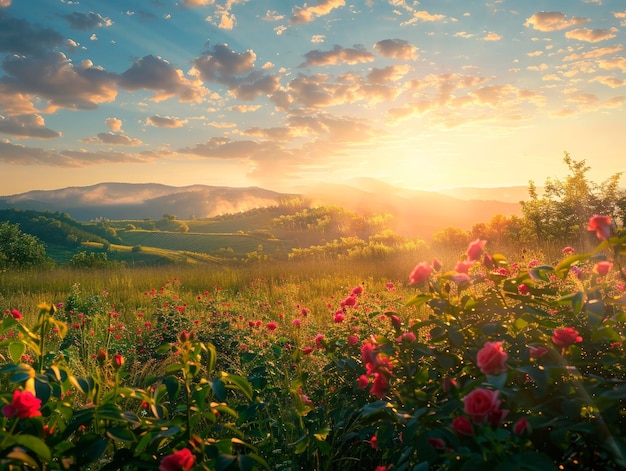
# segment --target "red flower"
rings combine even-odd
[[[571,327],[565,327],[567,328],[556,329],[552,337],[552,341],[559,347],[566,348],[575,343],[582,342],[582,337],[580,336],[578,331]]]
[[[336,323],[340,323],[344,321],[345,317],[343,313],[341,312],[337,312],[334,316],[334,322]]]
[[[14,309],[11,312],[12,317],[17,320],[21,320],[23,316],[22,315],[18,310]]]
[[[520,436],[525,433],[531,433],[532,430],[530,425],[525,417],[523,417],[520,419],[514,424],[513,429],[515,434],[519,436]]]
[[[496,342],[486,342],[481,350],[477,353],[477,364],[483,374],[490,375],[494,375],[502,373],[506,371],[506,360],[508,359],[508,355],[502,348],[502,342]]]
[[[277,326],[276,322],[271,321],[273,322],[267,322],[266,326],[268,330],[273,331],[277,328]]]
[[[445,447],[445,442],[440,438],[428,438],[427,441],[433,448],[440,449],[444,449]]]
[[[410,283],[414,285],[422,283],[428,279],[433,269],[427,262],[421,262],[414,268],[409,277]]]
[[[174,453],[166,456],[162,460],[159,466],[159,471],[186,471],[192,468],[195,463],[195,457],[188,448],[184,448]]]
[[[469,244],[467,251],[468,261],[475,261],[479,260],[480,256],[484,251],[485,246],[487,241],[485,240],[477,239]]]
[[[40,408],[41,406],[41,400],[36,397],[29,391],[14,390],[13,399],[11,403],[3,406],[2,413],[6,418],[11,418],[17,415],[21,419],[28,418],[37,416],[41,416]]]
[[[599,239],[604,240],[608,239],[610,235],[611,231],[611,218],[608,216],[595,215],[589,219],[587,230],[592,231],[596,231],[596,234]]]
[[[475,423],[483,423],[487,417],[499,411],[500,400],[498,398],[499,392],[483,388],[476,388],[467,395],[462,400],[464,404],[464,412],[472,417]]]
[[[380,399],[387,393],[389,385],[388,379],[385,373],[380,372],[376,372],[374,375],[374,379],[372,387],[370,390],[370,393]]]
[[[597,273],[601,276],[606,276],[609,272],[611,269],[613,265],[613,263],[609,261],[601,261],[596,264],[594,270]]]
[[[361,375],[357,380],[358,387],[362,389],[366,388],[369,384],[369,380],[367,376],[365,375]]]
[[[562,248],[562,253],[565,255],[569,255],[573,253],[574,252],[574,248],[570,246],[569,246]]]
[[[116,353],[114,356],[113,361],[113,365],[115,369],[119,369],[123,366],[125,361],[123,356],[120,354]]]
[[[518,289],[519,293],[523,295],[527,295],[530,291],[529,287],[525,284],[520,284],[518,287]]]
[[[457,435],[470,437],[474,435],[473,425],[467,417],[463,416],[460,416],[455,418],[452,422],[452,426]]]
[[[540,346],[529,346],[530,356],[535,358],[539,358],[544,356],[544,355],[548,353],[548,349],[546,347]]]
[[[362,294],[363,289],[360,285],[355,287],[351,290],[351,294],[354,295],[358,295]]]

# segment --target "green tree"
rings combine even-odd
[[[616,224],[624,225],[624,209],[626,205],[626,192],[618,187],[621,173],[615,174],[600,184],[590,181],[587,175],[590,169],[583,161],[574,161],[566,151],[563,161],[568,169],[569,173],[564,180],[550,179],[546,181],[542,196],[533,182],[529,183],[529,200],[521,202],[526,235],[538,242],[557,242],[563,244],[576,245],[584,249],[589,240],[587,225],[589,218],[595,214],[611,216]]]
[[[38,238],[30,234],[26,234],[21,231],[19,224],[11,224],[7,222],[0,222],[0,269],[13,268],[24,268],[44,265],[51,262],[46,255],[45,245]]]

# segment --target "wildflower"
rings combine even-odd
[[[303,355],[308,355],[312,353],[314,350],[314,348],[312,347],[306,347],[302,348]]]
[[[459,273],[463,273],[467,274],[469,273],[469,269],[474,265],[474,262],[470,261],[461,261],[457,263],[455,267],[455,271]]]
[[[606,240],[609,238],[611,231],[611,218],[608,216],[595,215],[589,219],[587,230],[591,231],[595,231],[598,238],[602,240]]]
[[[159,471],[188,471],[195,465],[195,457],[188,448],[184,448],[174,453],[166,456],[162,460],[159,466]]]
[[[582,337],[580,336],[578,331],[571,327],[556,329],[552,337],[552,341],[559,347],[566,348],[573,344],[582,342]]]
[[[18,320],[18,321],[22,319],[23,316],[22,315],[17,309],[13,309],[12,311],[11,309],[11,314],[14,319]]]
[[[363,290],[362,286],[359,285],[359,286],[354,287],[351,291],[351,295],[358,295],[362,294]]]
[[[336,312],[334,316],[334,321],[335,323],[339,323],[343,322],[345,317],[343,313],[344,312]]]
[[[276,322],[271,321],[273,322],[267,322],[266,326],[268,330],[273,331],[277,328],[277,326]]]
[[[613,265],[613,263],[609,261],[601,261],[596,264],[594,268],[594,271],[601,276],[606,276],[611,269]]]
[[[350,345],[354,345],[358,344],[359,340],[358,336],[354,335],[351,335],[347,337],[347,343]]]
[[[477,353],[477,364],[483,374],[490,375],[494,375],[502,373],[506,371],[506,360],[508,359],[508,355],[502,348],[502,342],[496,341],[494,342],[486,342],[481,350]]]
[[[379,399],[382,399],[388,390],[389,384],[387,375],[382,372],[374,372],[374,379],[372,387],[370,393],[375,396]]]
[[[401,343],[410,343],[416,340],[416,337],[414,333],[409,331],[404,333],[396,338],[395,339],[396,342]]]
[[[106,351],[102,349],[101,348],[96,356],[96,359],[100,366],[103,366],[107,356]]]
[[[125,361],[124,357],[120,354],[116,353],[114,356],[113,361],[113,365],[116,370],[120,369],[123,365],[124,365]]]
[[[420,262],[413,270],[409,276],[410,284],[416,285],[422,283],[428,279],[433,269],[427,262]]]
[[[297,319],[293,319],[292,324],[293,327],[299,328],[301,325],[301,320],[296,318]]]
[[[33,417],[37,416],[41,416],[40,408],[41,406],[41,400],[34,396],[31,392],[27,391],[14,390],[12,402],[2,407],[2,413],[5,417],[10,418],[16,416],[21,419]]]
[[[324,342],[325,338],[324,334],[318,333],[315,337],[315,343],[317,348],[320,349],[324,347]]]
[[[396,315],[395,314],[391,315],[391,322],[393,327],[397,329],[398,329],[402,326],[402,322],[400,318]]]
[[[390,282],[387,282],[385,285],[388,291],[393,291],[395,287],[394,283]]]
[[[467,251],[468,261],[475,261],[479,260],[480,255],[484,252],[484,248],[486,244],[486,240],[477,239],[469,244]]]
[[[452,423],[452,427],[457,434],[457,435],[470,437],[474,435],[473,426],[471,422],[466,416],[460,416],[453,419]]]
[[[569,255],[573,253],[574,252],[574,248],[570,246],[569,246],[562,248],[562,253],[565,255]]]
[[[353,307],[357,304],[357,300],[356,295],[352,294],[351,295],[347,297],[342,301],[340,302],[340,306],[343,307],[348,306]]]
[[[527,285],[522,283],[518,287],[518,292],[523,295],[525,295],[529,294],[530,290],[528,286]]]

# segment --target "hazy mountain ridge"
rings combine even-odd
[[[237,213],[260,207],[276,206],[282,198],[297,196],[310,200],[313,205],[336,205],[361,214],[388,213],[394,215],[392,227],[402,235],[427,237],[447,226],[453,226],[468,230],[475,223],[489,221],[494,214],[520,215],[521,209],[519,203],[495,200],[498,194],[505,195],[507,189],[481,189],[476,193],[471,193],[469,189],[462,189],[458,194],[480,194],[486,199],[466,199],[436,192],[404,189],[373,179],[355,179],[347,184],[317,184],[313,186],[298,188],[296,193],[282,193],[255,187],[242,188],[199,185],[177,187],[160,184],[106,183],[82,187],[71,187],[55,190],[38,190],[0,198],[0,208],[32,209],[65,212],[78,220],[87,221],[102,217],[113,219],[159,219],[165,214],[174,214],[180,219],[211,217],[231,213]]]

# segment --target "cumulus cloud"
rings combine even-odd
[[[607,29],[594,29],[582,28],[576,29],[566,32],[565,36],[568,38],[577,39],[581,41],[590,42],[594,43],[605,40],[614,38],[618,30],[614,27]]]
[[[74,12],[67,15],[62,15],[63,18],[67,20],[71,29],[84,31],[93,29],[99,27],[109,27],[114,23],[108,18],[103,17],[98,13],[91,12],[87,13]]]
[[[4,90],[27,95],[36,95],[48,101],[48,111],[51,112],[58,108],[81,109],[85,110],[96,108],[98,104],[114,100],[117,94],[117,76],[104,70],[87,60],[76,66],[62,53],[57,52],[36,56],[32,58],[24,56],[11,56],[4,59],[3,68],[7,76],[0,78],[0,85]]]
[[[374,55],[361,47],[357,46],[353,48],[344,48],[336,44],[331,51],[327,51],[313,50],[306,53],[305,56],[305,62],[299,67],[317,66],[334,65],[344,63],[352,65],[359,63],[371,62],[374,61]]]
[[[112,131],[115,132],[120,132],[122,127],[122,120],[112,117],[113,118],[109,118],[105,119],[105,123],[108,128]]]
[[[149,55],[134,62],[131,67],[119,76],[119,85],[124,89],[133,91],[140,89],[152,90],[154,94],[153,100],[159,102],[175,96],[182,102],[199,102],[207,92],[199,83],[186,78],[181,70],[175,68],[167,61],[160,57]]]
[[[387,39],[376,42],[373,47],[383,56],[401,60],[415,60],[418,58],[417,47],[416,47],[405,40],[399,39]]]
[[[597,58],[614,53],[619,52],[623,49],[623,45],[616,45],[600,48],[596,48],[589,51],[585,51],[581,53],[571,54],[564,57],[564,61],[580,60],[584,60]]]
[[[44,119],[42,116],[34,114],[28,114],[30,115],[25,115],[6,117],[0,114],[0,133],[7,134],[16,137],[26,137],[44,139],[49,139],[61,136],[61,133],[52,130],[46,127]]]
[[[606,70],[611,70],[616,69],[626,73],[626,58],[620,57],[616,57],[614,58],[601,60],[598,64],[599,67]]]
[[[53,29],[32,25],[26,20],[14,18],[4,11],[0,10],[0,52],[5,52],[22,55],[42,54],[50,50],[65,43],[65,38]]]
[[[564,14],[560,12],[544,12],[537,12],[527,19],[524,25],[543,32],[548,32],[560,30],[587,23],[590,20],[579,17],[573,17],[569,18]]]
[[[482,38],[482,40],[487,41],[500,41],[502,38],[502,36],[494,32],[489,32],[487,35]]]
[[[115,132],[108,132],[106,133],[99,133],[95,136],[87,138],[82,139],[81,142],[93,144],[120,145],[118,146],[137,146],[143,143],[138,139],[132,138],[128,136],[122,132],[117,133]]]
[[[165,128],[180,128],[187,124],[188,120],[170,116],[162,117],[158,115],[154,115],[147,118],[146,124],[156,127]]]
[[[294,24],[300,24],[309,23],[319,17],[327,15],[337,8],[345,6],[345,0],[317,0],[313,6],[305,3],[303,7],[295,6],[292,10],[292,16],[289,21]]]
[[[367,78],[370,83],[380,84],[388,82],[395,82],[402,79],[410,71],[410,67],[407,65],[400,65],[398,66],[389,66],[382,68],[374,68],[368,73]]]

